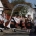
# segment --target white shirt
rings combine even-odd
[[[18,18],[15,19],[16,23],[20,23],[20,19]]]
[[[3,18],[1,14],[0,17],[1,22],[3,20],[5,22],[8,20],[4,18]]]
[[[0,14],[0,20],[3,20],[3,18]]]
[[[16,23],[20,23],[20,18],[18,18],[14,17],[14,19]]]

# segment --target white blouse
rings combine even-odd
[[[14,17],[14,19],[16,23],[20,23],[20,18],[18,18]]]

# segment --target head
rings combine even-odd
[[[30,16],[32,15],[28,15],[28,18],[32,17]]]
[[[24,16],[21,17],[25,18],[25,14]]]
[[[27,17],[24,18],[27,19]]]

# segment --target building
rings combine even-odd
[[[0,20],[2,20],[3,19],[1,13],[2,15],[2,13],[4,9],[3,7],[4,7],[1,1],[0,2]]]
[[[35,9],[33,8],[29,8],[28,10],[28,14],[27,12],[26,16],[31,15],[31,18],[34,19],[34,15]]]
[[[1,0],[0,1],[0,14],[2,14],[2,12],[4,9],[4,7],[1,1]]]

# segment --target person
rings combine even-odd
[[[13,17],[11,20],[11,22],[10,27],[13,28],[15,28],[15,21]]]
[[[0,15],[0,30],[3,30],[4,26],[3,24],[4,23],[4,21],[2,16],[2,14]],[[2,29],[1,29],[2,28]]]
[[[27,19],[26,28],[29,30],[26,30],[30,32],[31,28],[32,30],[32,24],[33,26],[31,15],[28,15]]]
[[[12,28],[15,33],[16,26],[15,28],[15,26],[16,22],[15,22],[14,18],[11,19],[10,28]]]
[[[25,16],[22,16],[22,22],[21,20],[22,24],[22,29],[26,29],[25,24]]]
[[[20,20],[19,15],[16,15],[16,17],[14,19],[16,23],[15,27],[16,25],[16,28],[18,28],[20,27]]]
[[[4,28],[4,27],[3,23],[5,22],[0,20],[0,27],[3,28]]]
[[[36,34],[36,19],[34,19],[34,27],[33,28],[35,29],[34,33]],[[35,16],[35,18],[36,18],[36,17]]]

